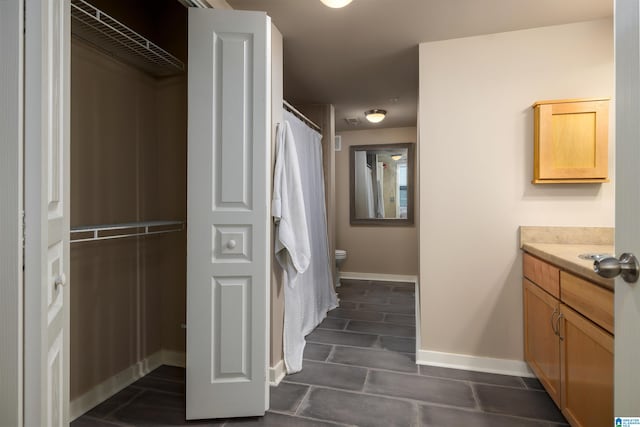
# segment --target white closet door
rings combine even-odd
[[[638,190],[640,182],[640,154],[638,117],[640,113],[640,40],[638,36],[640,29],[640,6],[636,0],[620,0],[615,2],[616,125],[616,153],[615,248],[618,255],[625,252],[630,252],[640,257],[640,226],[637,215],[640,210],[640,194]],[[628,284],[618,276],[615,283],[614,413],[614,417],[640,417],[640,283]]]
[[[188,223],[187,300],[187,343],[186,406],[188,419],[197,419],[262,415],[268,407],[268,384],[267,380],[269,313],[269,272],[270,120],[270,19],[265,13],[191,8],[189,12]]]
[[[69,271],[69,146],[70,20],[68,0],[27,0],[26,4],[25,25],[25,218],[26,237],[25,268],[25,393],[24,426],[68,426],[69,380],[69,286],[66,275]]]

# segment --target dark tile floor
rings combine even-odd
[[[385,427],[394,426],[429,427],[555,427],[568,425],[537,380],[533,379],[415,365],[415,304],[413,284],[343,280],[343,286],[339,288],[340,308],[333,310],[317,329],[308,336],[303,371],[287,376],[279,386],[271,389],[271,410],[263,417],[203,422],[186,422],[184,416],[184,369],[162,366],[74,421],[72,427],[156,426],[195,425],[226,426],[234,425],[288,427],[340,426]]]

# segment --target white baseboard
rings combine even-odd
[[[535,376],[524,361],[517,360],[482,357],[468,355],[424,350],[417,351],[416,363],[420,365],[426,365],[491,373],[527,377],[533,377]]]
[[[404,282],[408,282],[417,283],[419,277],[410,275],[383,274],[375,273],[344,272],[340,272],[339,276],[342,279],[367,280],[383,281]]]
[[[284,360],[280,360],[275,366],[269,368],[269,380],[270,386],[278,386],[282,380],[285,376],[285,371]]]
[[[166,365],[179,367],[186,368],[186,353],[172,350],[162,349],[162,364]]]
[[[89,410],[96,406],[163,364],[174,366],[185,367],[185,353],[168,350],[160,350],[123,370],[99,384],[80,396],[71,401],[69,405],[69,410],[70,420],[74,420]]]

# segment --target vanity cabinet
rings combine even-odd
[[[573,427],[598,427],[610,424],[613,414],[613,293],[599,286],[525,253],[523,261],[523,291],[525,338],[525,359],[556,404]]]
[[[609,118],[608,99],[576,99],[572,100],[541,101],[533,104],[534,114],[534,178],[532,182],[536,184],[555,183],[595,183],[608,182],[608,122]]]

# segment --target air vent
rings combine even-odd
[[[346,118],[344,119],[347,124],[351,126],[357,126],[360,124],[360,120],[359,119],[354,117],[355,118]]]

